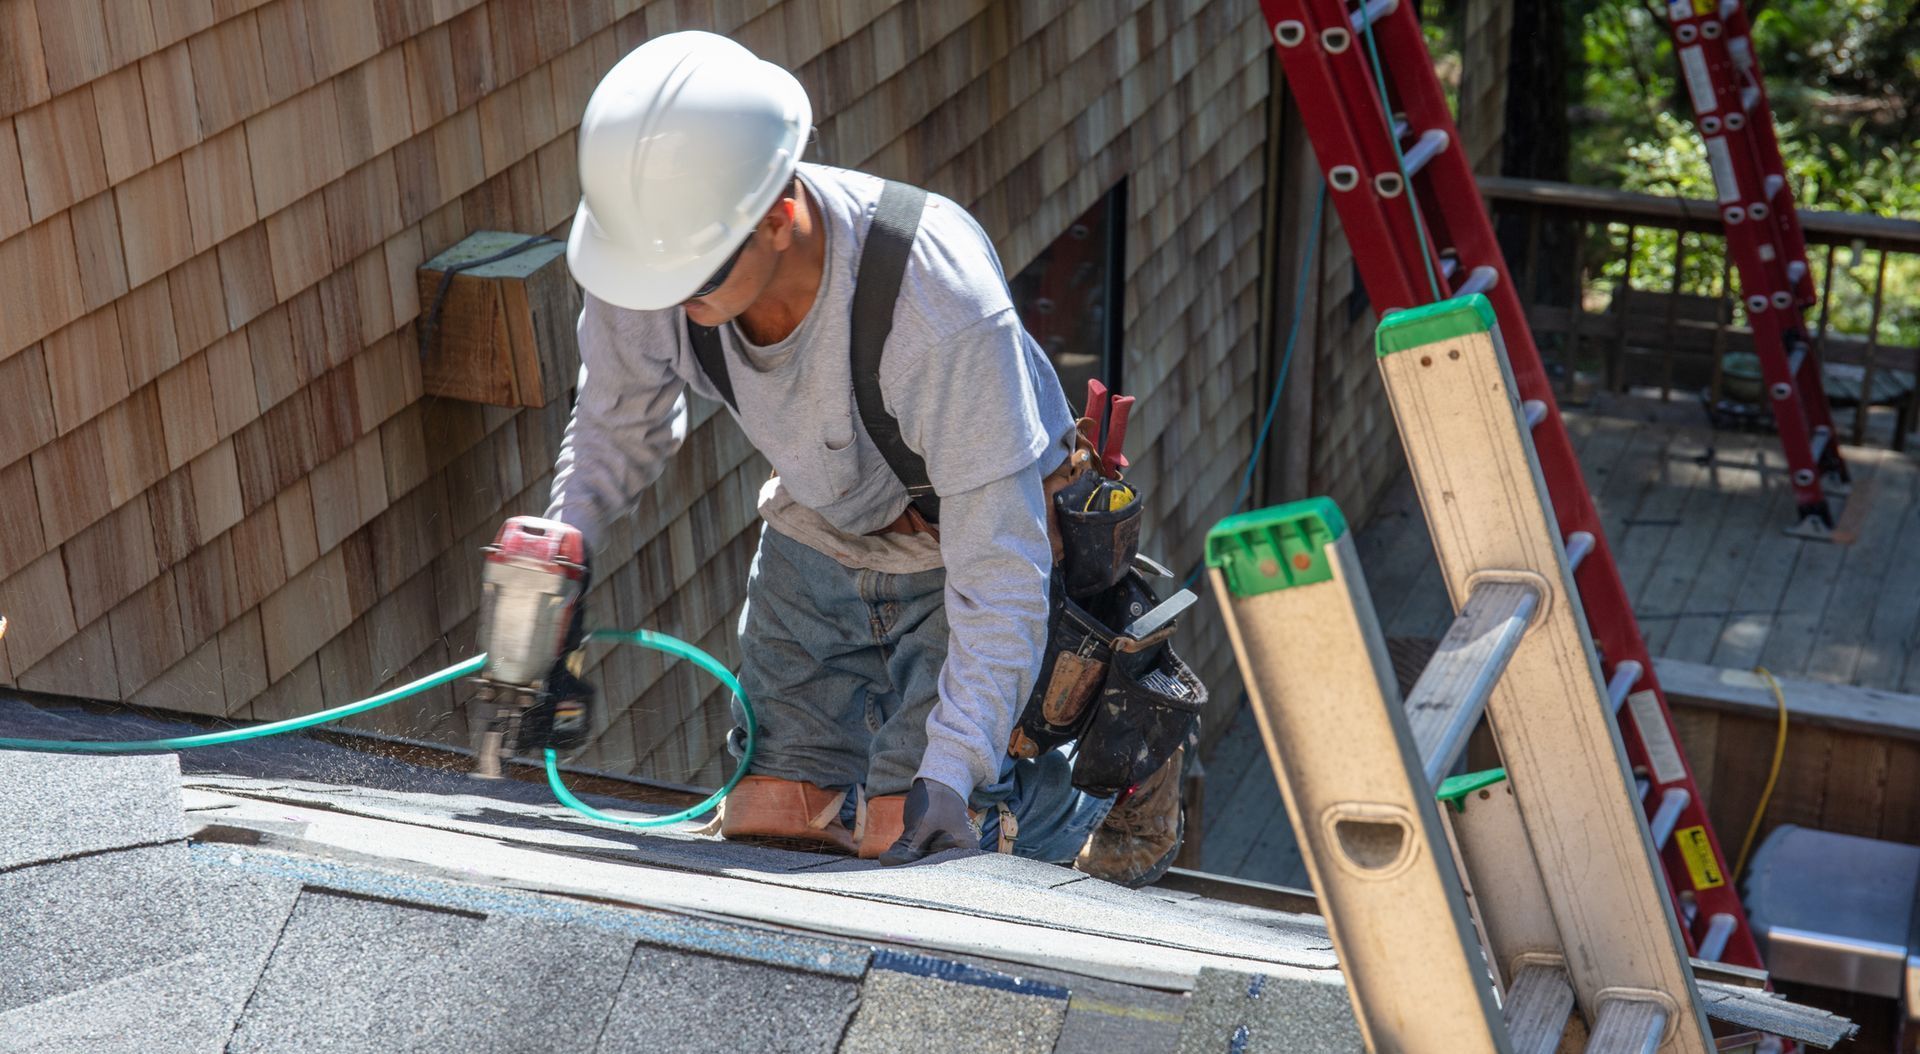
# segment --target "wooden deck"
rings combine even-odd
[[[1920,460],[1881,448],[1844,448],[1856,482],[1841,519],[1841,543],[1805,541],[1784,534],[1795,504],[1776,437],[1712,431],[1695,408],[1616,399],[1595,412],[1567,416],[1571,432],[1650,651],[1656,655],[1742,670],[1761,664],[1779,675],[1920,694]],[[1307,880],[1251,715],[1243,709],[1208,761],[1203,868],[1256,880],[1303,887]],[[1413,488],[1404,476],[1357,540],[1379,617],[1389,638],[1439,638],[1452,616]]]

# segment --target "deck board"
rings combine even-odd
[[[1616,402],[1603,413],[1569,413],[1566,424],[1653,653],[1735,669],[1763,663],[1782,675],[1920,694],[1920,544],[1920,460],[1890,451],[1847,447],[1844,451],[1871,500],[1852,544],[1807,541],[1783,533],[1793,520],[1794,498],[1775,436],[1713,432],[1683,414]],[[1251,714],[1244,709],[1210,760],[1207,832],[1202,858],[1207,870],[1286,885],[1305,885],[1303,866]],[[1402,475],[1356,538],[1378,616],[1389,637],[1440,637],[1453,617],[1411,483]],[[1782,786],[1770,816],[1819,824],[1867,807],[1843,785]],[[1896,746],[1860,763],[1888,773],[1882,806],[1894,809],[1909,752]],[[1749,778],[1753,765],[1704,774],[1705,781]],[[1798,750],[1823,751],[1826,741],[1815,734],[1796,740]],[[1759,729],[1752,750],[1771,750],[1771,730]]]

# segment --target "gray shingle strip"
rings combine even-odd
[[[191,954],[198,936],[186,843],[173,843],[116,850],[0,873],[0,1012],[72,992]]]
[[[297,884],[196,861],[190,869],[195,893],[192,907],[199,923],[195,954],[0,1014],[0,1054],[201,1054],[223,1048],[291,909],[299,888]]]
[[[857,979],[865,974],[872,951],[867,946],[841,941],[825,940],[762,927],[743,926],[639,909],[608,907],[557,896],[426,878],[380,868],[351,865],[266,850],[224,845],[195,845],[191,855],[249,871],[353,894],[488,916],[515,915],[556,925],[578,925],[657,945]]]
[[[588,927],[555,925],[517,916],[487,918],[309,889],[301,894],[227,1046],[235,1054],[358,1052],[373,1050],[443,1051],[452,1054],[591,1049],[632,952],[633,940]]]
[[[688,1054],[731,1054],[738,1051],[772,1052],[776,1054],[827,1054],[836,1048],[862,991],[857,980],[642,945],[637,951],[602,1031],[597,1054],[653,1054],[664,1050]]]
[[[0,871],[106,850],[184,840],[177,762],[172,756],[104,757],[0,751]]]
[[[892,1054],[903,1051],[939,1051],[943,1054],[1046,1054],[1053,1051],[1066,1015],[1067,1003],[1062,990],[1046,985],[1052,994],[1008,990],[1004,987],[876,967],[862,987],[860,1005],[838,1049],[843,1054]]]
[[[1362,1054],[1365,1050],[1344,986],[1334,974],[1327,980],[1250,974],[1203,968],[1186,1013],[1177,1050],[1179,1054],[1272,1054]]]
[[[1780,996],[1758,989],[1701,979],[1697,982],[1703,1010],[1712,1018],[1808,1043],[1826,1049],[1832,1048],[1858,1031],[1858,1026],[1847,1019],[1823,1010],[1791,1003]]]

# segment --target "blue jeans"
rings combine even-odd
[[[752,564],[740,630],[743,660],[739,678],[760,722],[752,772],[837,789],[860,785],[870,797],[908,791],[926,745],[925,721],[938,699],[938,680],[949,647],[943,569],[902,575],[851,568],[767,526]],[[1014,854],[1050,862],[1070,862],[1111,806],[1111,800],[1088,796],[1070,786],[1070,762],[1062,749],[1028,761],[1006,758],[996,781],[973,790],[969,806],[982,811],[982,849],[998,845],[1000,805],[1010,810],[1018,825]]]

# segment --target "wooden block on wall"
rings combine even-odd
[[[0,244],[0,288],[6,289],[6,311],[0,311],[0,358],[27,346],[85,314],[73,232],[67,215],[57,215]]]
[[[76,623],[84,626],[108,612],[112,607],[155,578],[159,571],[148,507],[142,500],[129,503],[67,542],[64,549]]]
[[[23,690],[86,699],[112,701],[120,698],[109,623],[102,618],[66,640],[54,651],[29,669],[22,670],[18,662],[13,663],[17,683]]]
[[[87,84],[16,116],[12,123],[19,134],[19,152],[27,180],[27,201],[36,223],[84,198],[90,198],[108,188],[108,161],[100,143],[100,124],[94,112],[94,90]]]
[[[200,111],[196,101],[195,72],[188,43],[182,41],[140,61],[141,79],[154,158],[159,160],[171,157],[199,142],[203,136]]]
[[[134,290],[115,303],[129,384],[136,388],[146,384],[179,362],[179,349],[171,303],[170,278],[163,276]]]
[[[50,546],[63,542],[83,528],[112,511],[114,504],[109,495],[102,431],[97,420],[34,451],[32,461],[42,519],[44,540]]]
[[[256,15],[249,12],[220,23],[188,40],[201,126],[207,134],[219,132],[261,111],[270,103]]]
[[[184,172],[180,159],[174,158],[159,164],[114,189],[122,228],[128,280],[134,285],[142,284],[195,255]]]
[[[11,114],[45,101],[51,96],[36,6],[32,0],[6,0],[0,3],[0,114]]]
[[[231,331],[226,304],[219,255],[210,250],[190,259],[169,273],[167,284],[178,354],[183,358],[207,347]]]
[[[109,183],[120,183],[150,166],[154,163],[146,107],[146,98],[137,64],[129,64],[91,84],[93,101]],[[147,5],[141,4],[137,9],[144,11]]]
[[[109,619],[113,643],[113,652],[121,694],[125,696],[132,694],[184,657],[175,590],[171,574],[163,574],[114,608]]]
[[[257,219],[245,125],[237,125],[184,152],[181,158],[185,175],[192,240],[196,251],[204,251],[252,224]]]
[[[578,297],[564,263],[564,244],[549,241],[495,263],[454,271],[430,335],[428,354],[422,368],[423,383],[428,394],[504,406],[542,406],[562,393],[575,376],[564,368],[568,351],[551,343],[561,333],[559,319],[577,317]],[[434,303],[445,271],[507,250],[526,241],[524,235],[482,230],[424,264],[419,272],[417,292],[423,304]],[[573,341],[561,338],[568,349]]]

